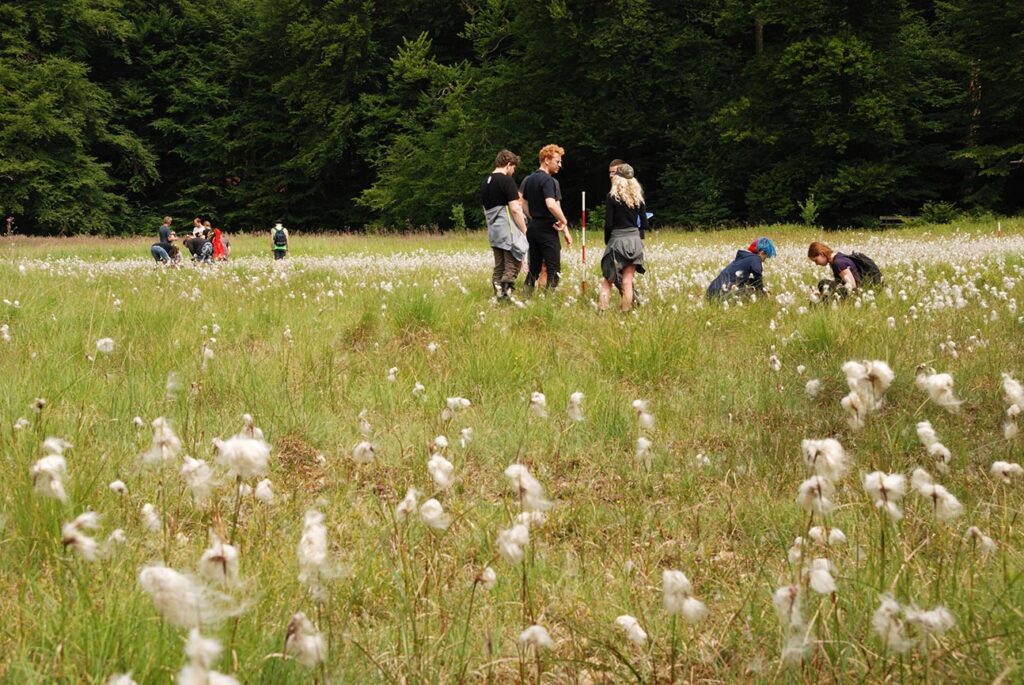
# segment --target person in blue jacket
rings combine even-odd
[[[709,285],[706,295],[708,299],[719,299],[739,294],[765,294],[763,278],[763,261],[776,255],[776,249],[772,239],[760,236],[745,249],[738,250],[734,259]]]

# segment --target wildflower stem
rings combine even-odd
[[[677,652],[677,628],[678,616],[673,613],[671,621],[671,633],[670,656],[670,683],[675,683],[675,671]]]
[[[232,544],[237,544],[236,536],[241,504],[241,489],[242,479],[240,474],[236,478],[236,497],[230,539]]]
[[[459,683],[463,682],[468,664],[468,660],[466,657],[466,645],[468,640],[470,621],[473,609],[476,591],[480,581],[478,579],[474,581],[472,588],[465,620],[461,650],[462,665],[457,680]]]

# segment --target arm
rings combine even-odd
[[[526,221],[524,215],[523,206],[519,200],[512,200],[509,204],[510,213],[514,222],[521,232],[525,234],[527,232]]]
[[[840,279],[842,283],[848,290],[852,291],[857,288],[856,280],[855,279],[850,268],[847,268],[840,272]]]
[[[606,245],[610,242],[611,234],[611,226],[613,214],[613,203],[610,194],[606,195],[604,224],[604,241]]]
[[[559,201],[553,198],[546,198],[545,203],[549,210],[556,218],[555,230],[563,232],[565,237],[567,246],[572,246],[572,238],[569,232],[567,219],[562,211],[561,206]]]
[[[524,216],[526,221],[533,220],[529,213],[528,203],[527,203],[522,192],[519,192],[519,202],[521,210]]]

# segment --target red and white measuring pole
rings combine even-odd
[[[581,213],[581,227],[582,233],[581,244],[582,262],[581,285],[581,293],[585,295],[586,287],[586,196],[585,191],[582,192]]]

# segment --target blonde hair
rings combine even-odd
[[[610,195],[614,198],[630,208],[637,209],[644,203],[643,191],[641,186],[635,178],[628,179],[618,175],[613,175],[612,179]]]

